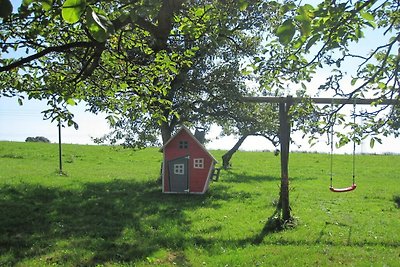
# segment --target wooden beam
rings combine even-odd
[[[310,100],[316,104],[346,104],[369,105],[400,105],[400,100],[392,99],[373,99],[351,98],[313,98],[293,97],[290,96],[286,97],[242,97],[242,102],[266,103],[286,103],[289,101],[295,103],[301,102],[306,100]]]

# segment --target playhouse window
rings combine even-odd
[[[194,168],[201,169],[205,168],[204,167],[204,158],[195,158],[194,161]]]
[[[174,174],[179,175],[184,175],[184,164],[174,164]]]
[[[179,144],[179,148],[182,149],[187,149],[188,147],[188,141],[180,141]]]

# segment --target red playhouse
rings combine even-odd
[[[161,149],[163,153],[162,182],[162,193],[179,193],[204,194],[208,189],[210,181],[214,175],[216,160],[207,150],[199,140],[191,133],[189,129],[183,126],[175,135],[171,137]]]

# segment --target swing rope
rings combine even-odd
[[[333,148],[334,141],[333,143],[334,131],[334,125],[336,121],[336,114],[334,114],[334,117],[331,129],[330,142],[331,147],[330,156],[330,191],[335,192],[348,192],[353,190],[356,189],[355,176],[355,154],[356,144],[353,136],[353,152],[352,157],[353,155],[352,174],[352,185],[348,187],[342,188],[337,188],[333,187]],[[353,127],[355,126],[356,120],[355,110],[356,108],[356,103],[354,100],[353,107]],[[333,102],[332,100],[331,106],[331,110],[333,110]]]

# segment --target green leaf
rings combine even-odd
[[[373,138],[371,138],[370,143],[370,148],[373,148],[375,144],[375,139]]]
[[[42,3],[43,10],[48,11],[50,10],[53,4],[53,0],[43,0],[41,1]]]
[[[300,30],[302,35],[305,36],[309,36],[311,33],[311,22],[314,16],[313,10],[315,9],[310,5],[304,5],[297,9],[298,16],[297,14],[294,19],[300,23]]]
[[[357,28],[356,26],[355,33],[355,34],[357,38],[361,38],[364,37],[364,34],[359,26]]]
[[[196,17],[200,17],[204,15],[205,11],[203,7],[200,7],[194,10],[196,11],[194,12]]]
[[[320,35],[318,34],[314,35],[307,43],[305,49],[307,52],[311,47],[312,46],[316,43],[316,40],[317,42],[320,38]]]
[[[368,21],[374,21],[375,19],[375,18],[371,13],[364,11],[360,11],[360,13],[361,17],[367,20]]]
[[[179,70],[173,65],[172,64],[168,66],[172,73],[173,72],[175,74],[179,74]]]
[[[387,87],[385,83],[381,82],[378,83],[378,88],[381,89],[386,89],[386,87]]]
[[[312,17],[313,17],[313,13],[315,10],[315,8],[310,4],[306,4],[300,8],[304,9],[308,14],[309,12],[309,16]]]
[[[109,115],[105,118],[108,120],[110,126],[114,126],[116,123],[116,121],[114,117],[115,116]]]
[[[8,0],[0,0],[0,17],[4,19],[8,18],[12,13],[13,9],[12,3]]]
[[[81,16],[84,12],[86,7],[86,0],[66,0],[63,5],[62,8],[62,16],[64,20],[68,23],[74,23],[78,22]]]
[[[301,36],[295,40],[294,39],[293,48],[298,49],[303,46],[305,42],[307,39],[307,37],[303,35],[304,36]]]
[[[310,21],[302,21],[300,25],[300,30],[302,35],[305,36],[309,36],[311,33],[311,25]]]
[[[110,22],[106,16],[96,14],[93,9],[89,7],[87,10],[86,17],[86,21],[87,19],[86,25],[90,33],[92,34],[93,38],[100,42],[104,42],[108,38],[109,34],[113,33],[114,29],[112,23]]]
[[[66,103],[71,106],[75,106],[76,104],[76,102],[72,99],[67,99]]]
[[[32,0],[23,0],[22,3],[23,6],[28,6],[34,1]]]
[[[239,2],[240,7],[239,5],[240,12],[241,11],[245,11],[247,8],[249,4],[247,1],[243,0],[242,0],[240,1]]]
[[[377,27],[377,23],[376,25],[375,21],[369,21],[365,23],[367,24],[365,25],[367,25],[374,29]]]
[[[281,10],[284,14],[285,13],[292,10],[296,8],[296,5],[293,3],[287,3],[281,6]]]
[[[277,35],[281,44],[286,45],[290,43],[295,33],[295,26],[292,20],[291,19],[287,19],[281,26],[278,27],[276,31],[276,35]]]
[[[69,119],[67,123],[68,125],[68,127],[74,126],[75,130],[78,130],[79,129],[79,125],[75,122],[73,120]]]

